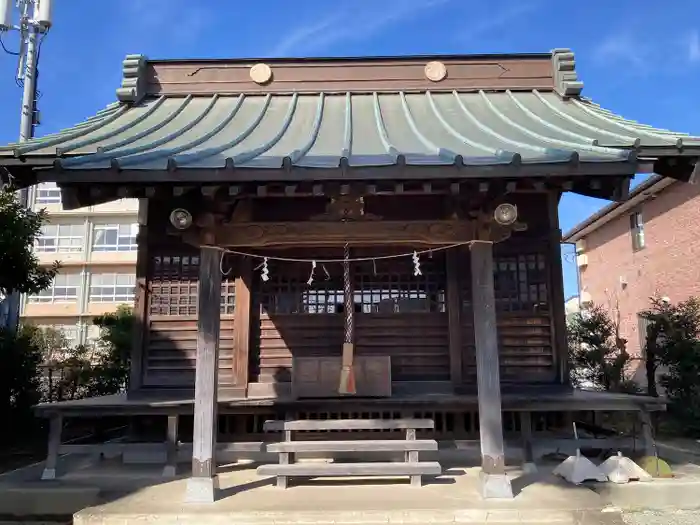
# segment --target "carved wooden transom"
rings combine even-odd
[[[348,221],[371,220],[378,220],[382,218],[373,214],[365,213],[365,204],[363,196],[351,195],[340,195],[331,197],[326,207],[326,211],[322,214],[314,216],[310,220],[327,221]]]

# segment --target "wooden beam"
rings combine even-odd
[[[470,245],[474,325],[474,334],[476,353],[480,437],[482,462],[481,469],[482,497],[487,498],[514,498],[510,482],[505,471],[505,462],[500,383],[500,378],[493,268],[493,242],[476,241]]]
[[[218,486],[215,452],[217,427],[217,398],[220,321],[221,274],[220,267],[220,251],[209,246],[200,248],[197,339],[193,439],[192,473],[188,483],[185,497],[187,502],[198,503],[213,503]]]
[[[130,375],[127,396],[142,388],[144,369],[143,365],[145,352],[145,337],[147,333],[148,313],[148,275],[149,261],[148,238],[148,198],[139,199],[138,220],[139,228],[137,238],[136,282],[134,304],[134,325],[132,329],[132,345],[130,359]]]
[[[560,193],[553,189],[548,195],[549,236],[548,249],[549,281],[550,318],[553,328],[552,334],[553,352],[556,378],[559,383],[566,384],[570,382],[568,366],[568,348],[563,275],[561,252],[561,239],[562,233],[559,225],[558,208]]]
[[[238,261],[238,275],[235,282],[234,334],[234,351],[233,368],[234,384],[244,389],[244,394],[247,395],[249,376],[250,334],[252,306],[251,295],[253,269],[252,260],[247,256]]]
[[[460,252],[459,248],[454,248],[447,251],[446,256],[447,302],[449,347],[450,365],[450,377],[454,388],[456,389],[461,385],[463,380],[462,373],[462,350],[461,333],[462,329],[461,324],[461,293],[459,265],[459,258]]]
[[[298,246],[302,245],[327,246],[343,245],[347,242],[351,244],[382,244],[393,243],[414,244],[418,243],[439,245],[469,241],[476,238],[476,222],[467,220],[427,221],[365,221],[336,222],[330,221],[286,222],[275,223],[267,222],[229,223],[216,230],[216,243],[221,246],[234,246],[257,247],[287,245]]]

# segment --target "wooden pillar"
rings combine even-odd
[[[238,270],[238,276],[235,282],[234,335],[235,342],[234,347],[233,373],[236,390],[241,389],[241,397],[246,397],[249,379],[249,365],[251,318],[252,296],[251,296],[253,268],[251,258],[245,257],[239,261]]]
[[[521,429],[523,461],[523,472],[526,474],[532,474],[537,472],[537,468],[534,460],[532,436],[532,413],[528,411],[519,412]]]
[[[220,319],[221,278],[220,263],[221,252],[214,247],[201,247],[200,254],[198,304],[198,321],[195,390],[193,440],[192,474],[189,480],[185,497],[187,502],[198,503],[213,503],[218,486],[215,455],[217,428],[217,398]]]
[[[551,302],[550,306],[551,320],[553,327],[553,355],[556,368],[556,376],[559,383],[564,384],[570,384],[566,318],[563,273],[561,253],[561,239],[562,233],[559,226],[558,211],[559,198],[561,193],[557,191],[549,191],[548,198],[549,226],[550,230],[548,252],[548,258],[550,282],[550,291],[549,298]]]
[[[167,416],[166,454],[166,464],[163,471],[163,477],[174,477],[177,472],[177,464],[179,448],[178,439],[178,430],[179,416],[175,414]]]
[[[650,413],[643,409],[638,412],[638,418],[641,424],[642,436],[642,446],[645,456],[654,456],[656,453],[654,436],[652,422],[649,414]]]
[[[495,304],[493,258],[493,242],[477,241],[470,245],[474,323],[474,334],[476,353],[479,416],[480,426],[480,443],[482,460],[481,473],[481,488],[483,498],[513,498],[513,491],[505,470],[504,438],[503,433],[497,329]]]
[[[462,361],[461,316],[461,292],[459,272],[459,248],[455,248],[447,251],[446,256],[446,271],[448,327],[450,367],[450,377],[454,391],[462,387],[463,379],[462,375],[463,365]]]
[[[56,478],[56,471],[58,458],[58,454],[61,442],[63,419],[60,414],[53,414],[50,419],[50,424],[47,459],[41,477],[42,480],[52,480]]]
[[[148,214],[148,198],[139,199],[138,218],[139,228],[137,238],[137,248],[136,281],[134,303],[134,323],[132,337],[132,346],[130,358],[130,374],[127,395],[134,393],[142,387],[144,369],[143,365],[144,347],[148,307],[148,271],[149,263],[147,222]]]

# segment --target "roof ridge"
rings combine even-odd
[[[143,54],[127,54],[122,63],[122,74],[121,85],[116,91],[116,95],[119,102],[131,104],[138,104],[149,92],[149,88],[147,76],[147,66],[158,63],[167,63],[168,61],[150,60]],[[550,83],[547,89],[556,91],[561,97],[575,97],[579,96],[583,86],[576,73],[574,54],[569,48],[555,48],[550,53],[552,67],[551,72],[547,74],[549,82],[553,81],[553,87]],[[493,60],[498,58],[511,59],[536,58],[546,60],[548,53],[540,54],[500,54],[486,55],[480,54],[466,55],[408,55],[397,57],[337,57],[325,59],[316,57],[302,59],[280,58],[270,58],[263,60],[273,64],[277,62],[293,62],[297,61],[306,62],[349,62],[366,60],[371,62],[385,60],[426,60],[431,58],[436,59],[462,59]],[[211,61],[219,64],[248,62],[250,60],[238,59],[225,60],[221,59]],[[210,61],[205,59],[195,59],[186,62],[194,64]],[[202,66],[197,69],[208,68],[216,66]],[[501,92],[503,88],[493,88]],[[179,61],[169,61],[174,63]]]

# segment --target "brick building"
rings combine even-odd
[[[700,294],[700,185],[681,184],[674,180],[654,175],[631,191],[628,201],[610,204],[576,226],[562,237],[564,242],[576,243],[577,259],[580,274],[579,291],[582,301],[603,305],[614,311],[619,310],[622,336],[628,340],[628,350],[633,355],[639,356],[644,332],[638,313],[649,307],[649,296],[667,297],[674,303]]]

